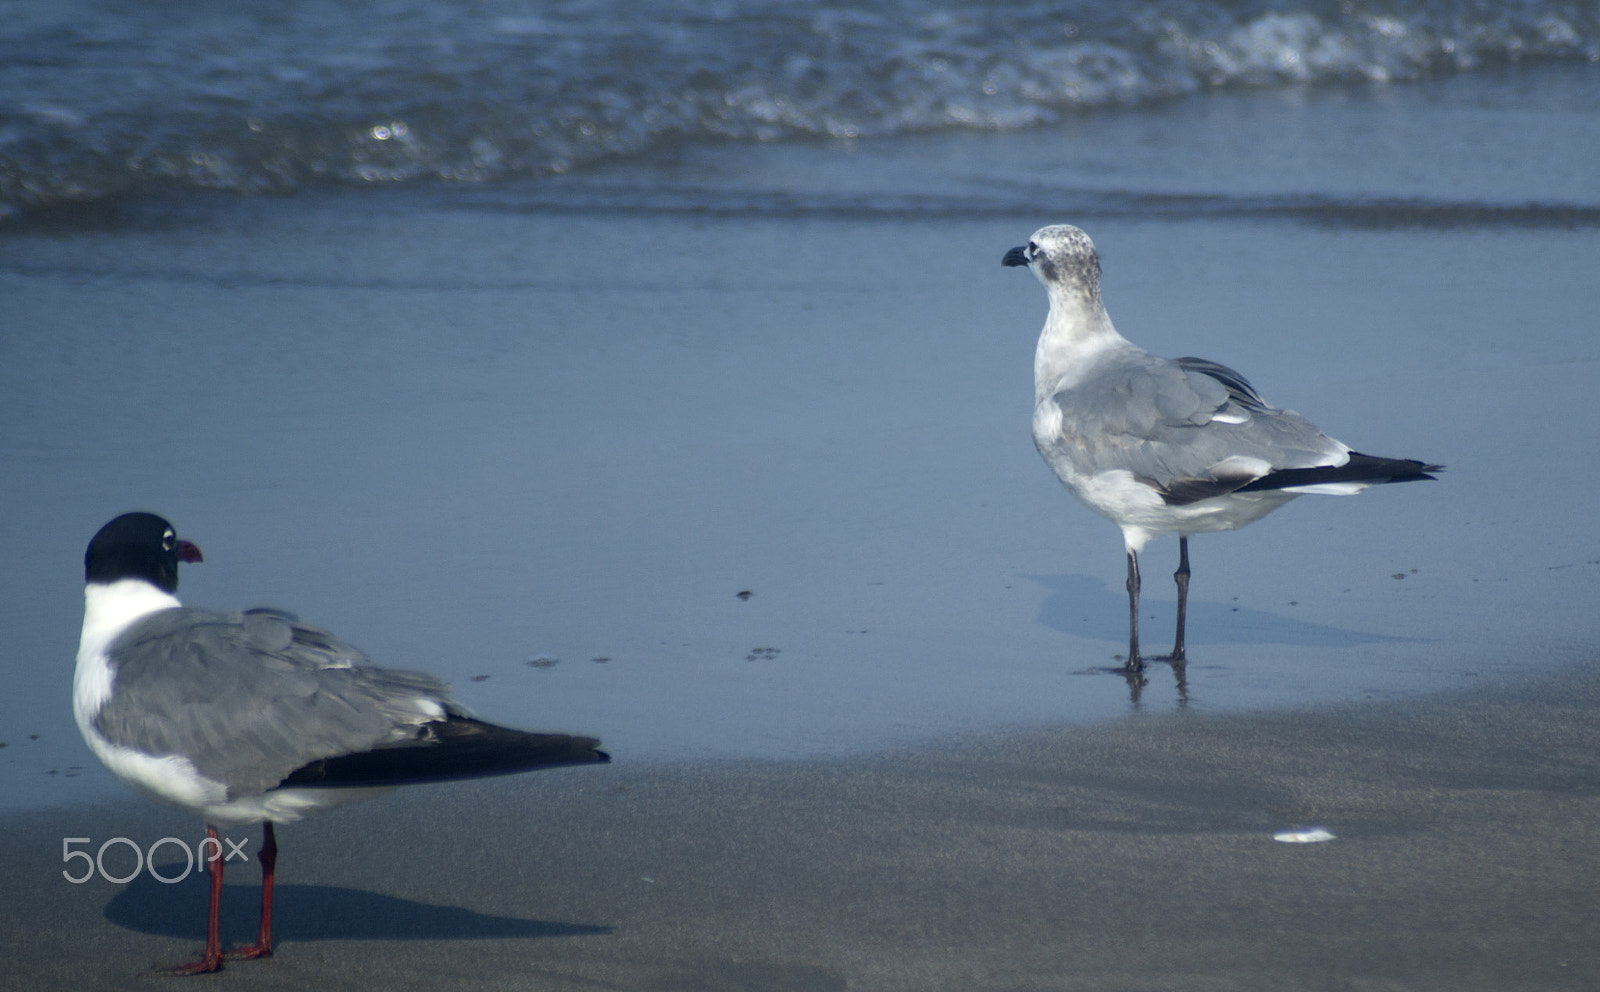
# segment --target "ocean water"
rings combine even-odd
[[[951,132],[1015,132],[1109,109],[1137,108],[1207,92],[1416,80],[1514,65],[1600,61],[1600,14],[1588,3],[1433,0],[1343,0],[955,3],[909,0],[814,4],[757,0],[565,0],[540,4],[502,0],[249,0],[221,5],[175,0],[3,0],[0,4],[0,221],[43,209],[186,189],[281,193],[322,185],[362,187],[425,183],[489,185],[585,171],[599,163],[647,160],[689,145],[735,146],[807,139],[861,140]]]
[[[1593,6],[1549,4],[929,4],[409,3],[0,3],[0,534],[16,567],[1,570],[0,806],[25,807],[121,795],[78,738],[68,705],[85,541],[106,518],[135,507],[167,513],[208,555],[182,585],[195,606],[279,605],[335,630],[385,664],[440,672],[488,719],[601,735],[620,762],[818,755],[920,743],[1002,727],[1404,697],[1587,662],[1600,635],[1592,467],[1600,457],[1594,314],[1600,311],[1600,33]],[[1110,312],[1125,335],[1155,352],[1217,358],[1359,450],[1447,463],[1442,481],[1293,504],[1247,530],[1195,541],[1187,685],[1159,667],[1140,694],[1101,670],[1126,644],[1120,537],[1064,493],[1033,451],[1028,422],[1042,291],[999,258],[1040,224],[1078,222],[1101,247]],[[1158,651],[1170,620],[1170,540],[1147,552],[1147,640]]]

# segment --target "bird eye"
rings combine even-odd
[[[1028,255],[1032,256],[1037,254],[1039,250],[1037,244],[1031,240],[1027,246]]]
[[[176,537],[174,531],[169,528],[164,531],[162,541],[163,549],[169,551],[174,549],[176,542]]]

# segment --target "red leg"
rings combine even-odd
[[[222,968],[223,957],[220,950],[219,931],[219,917],[223,872],[222,850],[215,825],[207,824],[205,837],[209,843],[201,843],[202,857],[207,858],[210,889],[206,948],[201,958],[188,964],[165,970],[168,975],[182,976],[200,974],[218,971]]]
[[[260,924],[257,941],[253,944],[230,948],[224,956],[229,959],[251,959],[271,956],[272,950],[271,923],[272,900],[277,849],[272,821],[264,821],[263,838],[258,855],[262,871],[262,895]]]

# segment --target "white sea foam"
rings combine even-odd
[[[64,200],[80,201],[172,184],[244,192],[292,189],[309,182],[380,184],[426,180],[479,183],[566,172],[686,140],[857,139],[955,129],[1017,129],[1053,122],[1084,109],[1140,105],[1209,88],[1409,79],[1493,63],[1540,58],[1600,60],[1600,20],[1546,0],[1468,9],[1444,0],[1398,0],[1382,16],[1302,1],[1264,12],[1256,4],[1161,0],[1132,8],[1107,0],[1064,11],[1044,0],[1001,5],[924,0],[866,0],[845,10],[762,0],[733,0],[709,15],[693,0],[567,4],[533,16],[482,17],[466,0],[384,0],[366,5],[257,5],[173,19],[158,6],[84,0],[58,13],[0,18],[0,65],[0,88],[22,112],[0,116],[0,210],[15,212]]]

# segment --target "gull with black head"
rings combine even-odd
[[[1125,541],[1129,606],[1129,649],[1124,668],[1129,675],[1142,671],[1138,633],[1139,553],[1155,534],[1179,534],[1176,637],[1170,660],[1177,666],[1185,661],[1186,604],[1190,573],[1187,541],[1191,534],[1239,529],[1302,494],[1349,495],[1375,484],[1433,479],[1442,466],[1412,460],[1368,456],[1328,437],[1299,414],[1270,406],[1240,373],[1206,358],[1161,358],[1133,345],[1116,331],[1101,299],[1099,258],[1088,235],[1071,225],[1052,225],[1036,231],[1027,244],[1007,251],[1002,264],[1029,268],[1047,290],[1049,309],[1036,351],[1033,435],[1040,454],[1075,497],[1119,526]]]
[[[74,711],[81,733],[93,752],[116,776],[150,797],[204,818],[210,893],[206,946],[200,958],[170,973],[195,974],[219,970],[225,959],[266,957],[272,953],[271,908],[277,849],[273,823],[293,821],[327,807],[366,798],[401,785],[508,774],[561,765],[609,762],[595,738],[514,730],[477,720],[449,696],[449,687],[433,675],[380,668],[338,637],[278,610],[227,612],[184,608],[176,596],[179,563],[202,561],[201,552],[160,516],[141,512],[120,515],[97,532],[86,551],[85,614],[74,682]],[[256,943],[224,952],[219,942],[219,907],[223,869],[217,827],[263,823],[261,920]]]

